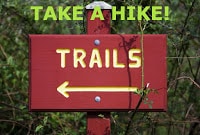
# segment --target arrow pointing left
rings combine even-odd
[[[66,81],[60,85],[57,89],[57,91],[63,95],[64,97],[68,98],[69,97],[69,93],[68,95],[67,91],[68,90],[67,87],[69,83],[70,82]]]
[[[113,87],[112,86],[108,87],[98,87],[100,86],[96,87],[66,87],[70,84],[68,83],[70,82],[66,81],[65,82],[61,84],[61,85],[57,87],[57,91],[64,96],[64,97],[69,98],[69,94],[66,92],[137,92],[138,88],[136,87],[115,87],[117,86]]]

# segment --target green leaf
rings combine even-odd
[[[42,125],[38,125],[35,130],[35,132],[38,132],[42,130],[43,128],[43,126]]]
[[[44,125],[46,125],[46,124],[48,120],[48,116],[45,116],[43,120]]]

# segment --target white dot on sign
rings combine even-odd
[[[96,46],[100,45],[100,40],[96,39],[94,42],[94,43]]]
[[[98,96],[96,96],[95,99],[96,102],[100,102],[101,100],[102,99]]]

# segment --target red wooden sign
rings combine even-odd
[[[148,97],[152,104],[150,109],[148,104],[141,103],[140,110],[161,111],[166,110],[166,96],[167,98],[166,89],[166,35],[144,35],[143,46],[143,50],[141,44],[141,35],[115,35],[105,34],[103,35],[30,35],[30,96],[29,109],[32,111],[90,111],[98,110],[107,111],[123,111],[130,110],[135,108],[140,98],[135,92],[142,87],[142,67],[144,64],[144,84],[150,84],[149,89],[155,89],[158,93],[150,93]],[[142,59],[142,49],[144,56],[144,63]]]

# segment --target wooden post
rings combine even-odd
[[[86,6],[87,14],[87,34],[110,34],[110,33],[111,25],[110,27],[111,19],[111,14],[110,12],[112,7],[108,4],[106,2],[100,1],[96,1]],[[110,127],[110,112],[88,112],[87,115],[87,135],[110,135],[111,130]],[[100,20],[99,18],[95,18],[94,20],[91,20],[91,17],[95,6],[99,6],[100,7],[103,14],[104,20]]]

